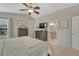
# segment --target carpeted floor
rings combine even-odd
[[[52,40],[48,40],[47,42],[51,47],[53,52],[53,56],[79,56],[79,50],[67,47],[66,47],[59,45],[56,39],[50,39]]]

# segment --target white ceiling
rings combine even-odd
[[[37,10],[41,13],[39,15],[34,13],[33,12],[31,16],[35,18],[43,16],[48,14],[53,13],[57,11],[62,10],[62,9],[71,7],[77,5],[77,3],[68,3],[70,4],[66,3],[33,3],[33,6],[40,6],[40,10]],[[0,12],[5,12],[12,13],[23,14],[27,14],[27,12],[21,11],[18,10],[21,9],[26,8],[23,4],[19,3],[0,3]]]

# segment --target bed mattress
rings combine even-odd
[[[0,43],[0,55],[3,56],[45,56],[49,54],[52,55],[52,52],[50,47],[46,42],[32,38],[28,37],[19,37],[17,38],[10,38],[6,40],[1,40]]]

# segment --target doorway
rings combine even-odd
[[[50,35],[50,41],[52,41],[54,45],[57,44],[57,23],[58,22],[54,21],[49,23]]]
[[[56,23],[50,23],[50,38],[52,39],[56,39]]]

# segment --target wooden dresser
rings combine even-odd
[[[45,41],[47,41],[47,31],[41,31],[43,30],[39,31],[35,31],[35,37],[38,39]]]
[[[28,29],[26,28],[20,28],[18,29],[19,31],[19,37],[26,36],[28,36]]]

